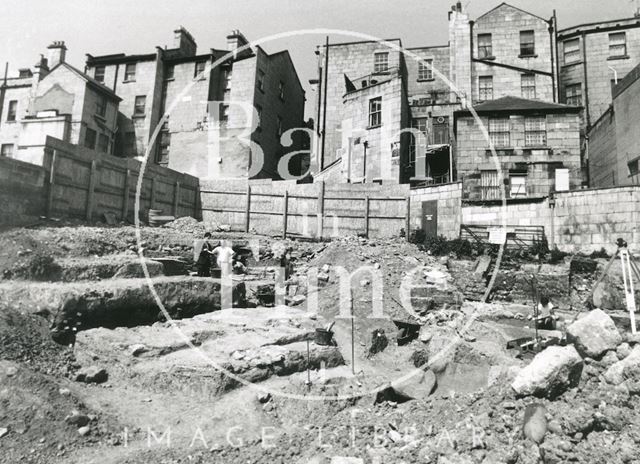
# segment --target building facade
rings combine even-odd
[[[590,186],[597,188],[640,184],[640,128],[637,123],[640,118],[640,65],[638,65],[619,82],[613,89],[613,102],[610,106],[591,127],[588,133],[590,160]]]
[[[558,56],[561,102],[584,107],[581,126],[585,134],[608,108],[612,101],[612,87],[640,62],[640,16],[625,19],[584,24],[560,30],[558,34]]]
[[[66,62],[66,47],[64,42],[54,42],[48,49],[48,58],[41,57],[33,70],[23,68],[17,78],[6,78],[0,89],[0,148],[2,156],[7,156],[42,165],[45,142],[47,135],[77,145],[81,145],[102,154],[109,154],[113,153],[117,122],[118,107],[120,100],[112,91]]]
[[[205,53],[197,53],[197,43],[185,28],[179,28],[174,33],[173,47],[156,48],[155,53],[143,55],[125,55],[87,56],[87,73],[111,88],[122,100],[118,123],[119,128],[117,152],[125,156],[143,156],[149,153],[149,160],[176,170],[204,178],[248,177],[257,178],[280,178],[277,166],[283,154],[295,150],[297,146],[282,147],[280,139],[287,130],[304,127],[304,92],[288,52],[269,54],[258,46],[249,47],[246,38],[238,31],[233,31],[227,38],[227,50],[210,49]],[[295,174],[298,169],[294,165],[290,170]]]
[[[564,191],[579,188],[581,181],[579,119],[580,107],[509,97],[504,97],[485,102],[472,107],[490,136],[487,140],[480,125],[469,110],[461,110],[455,113],[455,135],[457,142],[457,178],[463,182],[463,199],[471,201],[502,201],[502,186],[507,199],[522,199],[548,196],[552,191]]]

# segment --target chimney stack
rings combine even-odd
[[[59,64],[65,62],[67,49],[64,41],[55,41],[50,45],[48,47],[48,56],[47,63],[50,69],[52,69]]]
[[[248,41],[244,35],[240,31],[236,29],[231,32],[227,37],[227,51],[235,51],[244,46],[248,44]],[[239,53],[242,56],[246,56],[251,55],[252,51],[250,47]],[[238,57],[238,52],[234,53],[234,58]]]
[[[180,56],[189,57],[195,56],[197,49],[197,45],[193,37],[184,27],[180,26],[178,29],[174,30],[174,49],[177,49]]]

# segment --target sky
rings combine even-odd
[[[0,38],[0,76],[4,71],[4,63],[9,62],[9,76],[16,75],[19,68],[32,67],[41,52],[46,55],[46,48],[53,40],[64,40],[68,48],[67,61],[83,70],[86,53],[97,55],[117,53],[153,53],[156,46],[171,45],[175,27],[184,26],[195,37],[200,54],[211,48],[226,49],[226,35],[233,29],[240,29],[250,41],[289,31],[321,28],[347,30],[387,39],[401,38],[404,47],[443,45],[448,41],[447,14],[455,0],[193,0],[184,2],[173,0],[1,0],[3,13],[0,17],[0,31],[5,31]],[[603,0],[513,0],[508,3],[548,19],[556,8],[560,29],[587,22],[631,17],[638,7],[640,0],[609,0],[605,11]],[[324,35],[315,33],[264,42],[261,46],[269,53],[288,49],[307,92],[307,115],[313,99],[307,80],[316,77],[315,45],[324,44]],[[497,0],[462,0],[463,5],[472,20],[503,2]],[[331,36],[333,42],[361,40],[350,36]]]

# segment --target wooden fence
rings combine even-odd
[[[35,169],[40,170],[44,179],[43,185],[37,192],[41,197],[42,213],[50,217],[79,217],[91,222],[104,213],[112,213],[116,219],[133,221],[134,209],[138,179],[141,171],[141,162],[131,159],[127,159],[104,155],[99,156],[88,150],[47,136],[42,166],[31,165]],[[140,198],[141,219],[145,220],[148,209],[160,209],[167,215],[200,217],[199,188],[199,179],[156,165],[147,165],[144,173]],[[22,166],[28,164],[15,160],[6,160],[13,164]],[[21,200],[15,197],[16,202]]]
[[[240,181],[215,182],[204,182],[201,187],[202,209],[205,222],[216,224],[229,224],[233,230],[285,236],[332,237],[346,235],[362,235],[368,237],[387,237],[400,235],[401,230],[409,231],[410,211],[409,187],[352,184],[326,185],[322,182],[311,184],[297,184],[285,181],[248,183]]]

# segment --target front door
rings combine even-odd
[[[437,223],[437,200],[430,201],[422,201],[422,228],[425,233],[427,237],[435,238],[438,234]]]

